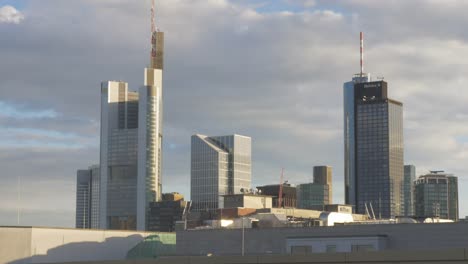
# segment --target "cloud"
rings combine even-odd
[[[36,110],[38,109],[29,109],[24,105],[16,105],[9,103],[0,101],[0,118],[4,117],[20,119],[33,119],[52,118],[56,118],[58,115],[58,113],[52,109]]]
[[[157,23],[165,33],[163,191],[181,191],[189,198],[190,136],[196,133],[219,135],[237,133],[251,136],[253,140],[253,186],[278,182],[281,168],[285,168],[288,181],[294,183],[309,182],[313,165],[333,165],[334,201],[343,203],[342,85],[359,70],[359,30],[365,33],[365,69],[388,80],[390,97],[404,102],[405,161],[416,165],[420,175],[430,169],[443,169],[460,176],[460,190],[466,187],[468,145],[464,139],[468,133],[467,84],[468,68],[463,58],[468,56],[468,34],[459,26],[467,23],[462,1],[445,6],[440,2],[426,1],[315,1],[313,6],[303,9],[279,4],[268,7],[262,5],[265,1],[240,1],[202,0],[184,1],[164,0],[157,3]],[[126,80],[131,90],[136,90],[143,82],[143,68],[147,65],[150,48],[148,1],[115,0],[111,1],[29,1],[24,11],[29,16],[20,27],[2,26],[0,77],[0,97],[3,101],[0,122],[0,127],[10,129],[6,138],[12,142],[0,151],[0,165],[8,179],[0,193],[0,201],[7,200],[4,190],[16,188],[14,178],[20,175],[27,181],[50,180],[53,187],[42,186],[49,192],[50,207],[64,212],[73,206],[76,169],[99,162],[100,81],[105,80]],[[42,191],[32,188],[25,203],[38,208],[35,198],[44,196]],[[29,137],[40,143],[32,148],[18,145]],[[68,188],[66,192],[51,191],[62,183]],[[468,208],[462,206],[461,215],[468,214]],[[468,199],[460,192],[460,200]],[[62,224],[72,226],[71,220]]]
[[[8,23],[19,24],[25,18],[23,14],[15,8],[13,6],[7,5],[6,6],[0,7],[0,23]]]

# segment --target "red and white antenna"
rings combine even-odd
[[[362,79],[363,75],[363,51],[364,47],[363,40],[363,32],[360,32],[360,75]]]

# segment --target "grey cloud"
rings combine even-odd
[[[179,191],[189,196],[190,136],[196,133],[215,135],[238,133],[253,137],[253,186],[278,182],[281,167],[285,168],[288,180],[294,183],[309,181],[313,165],[332,164],[334,171],[335,202],[343,202],[342,97],[342,84],[359,70],[359,30],[364,29],[366,38],[366,70],[384,76],[389,83],[390,96],[404,102],[405,120],[405,160],[419,167],[418,174],[434,167],[446,169],[462,177],[467,170],[465,163],[468,145],[456,140],[467,133],[465,103],[468,95],[463,86],[467,80],[462,58],[467,56],[465,33],[452,27],[465,21],[465,15],[451,7],[441,8],[432,3],[412,1],[381,2],[381,8],[375,8],[372,2],[317,1],[315,6],[299,13],[276,12],[265,14],[256,12],[252,6],[216,0],[181,1],[165,0],[157,6],[157,21],[166,38],[164,85],[164,136],[163,191]],[[129,81],[131,89],[137,90],[143,79],[143,68],[148,64],[149,42],[149,10],[145,1],[47,1],[34,1],[23,11],[29,16],[19,25],[0,24],[3,38],[0,44],[0,57],[7,63],[0,63],[0,99],[27,104],[37,109],[52,109],[59,114],[58,118],[23,122],[11,118],[0,120],[1,127],[33,128],[77,134],[87,145],[81,149],[56,149],[44,147],[36,150],[9,148],[0,159],[0,165],[6,168],[1,176],[9,179],[4,188],[14,189],[17,174],[32,182],[38,179],[50,180],[53,187],[62,184],[67,187],[56,192],[44,185],[48,195],[32,189],[26,202],[38,207],[35,197],[44,197],[57,212],[64,212],[74,205],[75,170],[98,162],[100,81],[108,79]],[[419,5],[417,17],[412,10],[412,5]],[[462,208],[461,215],[468,214],[468,209]],[[441,21],[449,12],[451,18]],[[63,225],[74,225],[68,219]],[[0,200],[6,197],[2,189]]]

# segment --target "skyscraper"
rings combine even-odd
[[[140,87],[139,92],[139,120],[138,143],[138,169],[137,192],[138,196],[137,203],[137,212],[138,216],[137,223],[137,230],[143,230],[147,229],[147,223],[150,206],[150,202],[161,201],[162,181],[162,124],[163,112],[162,89],[163,56],[164,54],[164,33],[159,31],[155,26],[153,19],[151,42],[152,46],[150,64],[145,70],[144,86]],[[154,5],[152,11],[154,12]]]
[[[251,188],[251,138],[246,136],[236,135],[209,137],[204,135],[197,134],[192,136],[191,141],[191,198],[193,205],[193,210],[205,210],[223,208],[223,199],[222,195],[231,194],[240,194],[242,190],[246,190]]]
[[[88,170],[78,170],[77,173],[76,198],[76,212],[75,227],[78,228],[86,229],[90,228],[91,216],[90,217],[91,209],[91,176]]]
[[[354,87],[355,113],[354,121],[355,125],[355,176],[353,180],[355,188],[354,192],[349,194],[355,198],[356,213],[366,214],[366,206],[373,208],[376,215],[382,218],[391,218],[401,214],[401,188],[403,180],[403,122],[402,103],[391,99],[387,97],[387,83],[383,81],[358,83]]]
[[[442,171],[431,171],[431,173],[421,176],[415,181],[415,215],[418,217],[434,217],[458,221],[459,216],[458,193],[458,178],[451,174],[447,174]]]
[[[405,216],[412,216],[414,213],[414,182],[416,179],[415,165],[405,165],[404,168],[404,177],[402,189],[402,211],[403,209],[402,215]]]
[[[100,191],[100,187],[99,189],[100,182],[99,165],[91,165],[88,169],[82,170],[77,170],[77,178],[76,201],[76,228],[91,228],[95,229],[99,228],[99,213]]]
[[[138,93],[134,92],[128,91],[128,84],[124,82],[108,81],[102,83],[101,88],[101,132],[100,163],[101,167],[100,186],[101,197],[100,202],[100,229],[126,229],[135,230],[137,215],[136,209],[137,191],[137,160],[138,138]]]
[[[355,178],[355,105],[354,88],[357,83],[371,82],[371,78],[370,74],[356,74],[352,79],[352,81],[344,83],[343,88],[344,102],[344,153],[345,197],[345,203],[347,204],[356,205],[355,196],[356,187]]]

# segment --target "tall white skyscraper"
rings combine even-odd
[[[138,217],[137,226],[137,230],[145,230],[147,226],[147,216],[150,202],[161,200],[161,188],[162,184],[161,180],[162,150],[162,119],[163,117],[162,84],[164,38],[164,32],[152,31],[152,46],[150,66],[145,69],[145,75],[144,84],[139,91],[140,98],[139,111],[138,153],[138,170],[137,191],[138,195],[137,202],[137,215],[146,217]]]
[[[196,211],[223,208],[223,199],[222,195],[231,194],[240,194],[242,189],[246,190],[251,188],[251,138],[246,136],[236,135],[209,137],[204,135],[197,134],[192,136],[191,141],[191,199],[193,204],[192,208]]]

